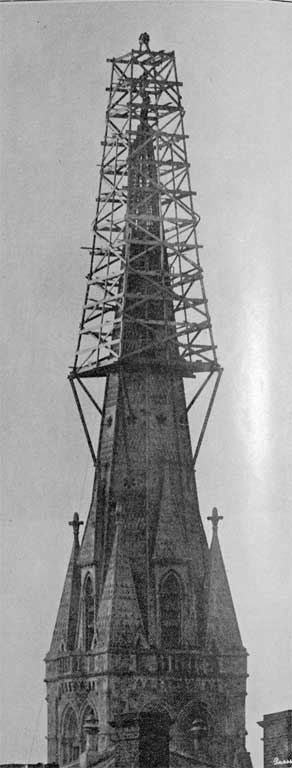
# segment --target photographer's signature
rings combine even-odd
[[[278,758],[280,757],[275,757],[273,761],[273,764],[276,765],[291,765],[292,767],[292,758],[290,759],[286,759],[282,760]]]

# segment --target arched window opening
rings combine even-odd
[[[80,746],[78,733],[77,720],[75,714],[73,710],[69,710],[64,720],[62,740],[62,756],[61,754],[62,765],[65,765],[78,759],[80,750]]]
[[[180,646],[181,640],[181,592],[179,580],[174,573],[170,573],[162,582],[160,588],[160,609],[161,631],[161,645],[165,648],[176,648]]]
[[[86,651],[90,650],[92,643],[94,631],[94,599],[92,581],[89,575],[86,580],[85,587],[85,647]]]
[[[169,735],[170,721],[166,713],[156,712],[144,712],[139,715],[139,764],[140,768],[169,768]]]

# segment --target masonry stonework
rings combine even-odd
[[[264,766],[264,768],[273,768],[273,766],[292,766],[292,710],[283,711],[264,715],[263,719],[259,724],[263,729]]]
[[[183,124],[183,112],[173,52],[151,52],[144,34],[139,50],[113,60],[100,191],[86,295],[76,358],[70,380],[95,467],[92,500],[81,544],[79,540],[80,520],[76,512],[72,521],[73,546],[46,666],[48,713],[48,762],[61,765],[100,766],[116,768],[186,768],[190,766],[225,768],[252,768],[246,748],[245,713],[247,655],[241,639],[218,537],[219,516],[215,508],[210,518],[213,531],[212,544],[208,547],[199,507],[194,467],[222,372],[218,364],[200,262],[196,228],[199,218],[193,208]],[[79,385],[96,405],[89,388],[99,375],[107,380],[101,413],[99,445],[96,455],[77,391]],[[188,419],[190,410],[211,381],[212,388],[193,455]],[[185,376],[195,389],[187,404],[184,383]]]

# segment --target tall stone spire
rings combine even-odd
[[[140,768],[183,768],[194,765],[234,768],[239,746],[244,753],[246,653],[242,646],[216,531],[218,518],[213,515],[214,534],[210,553],[200,514],[194,470],[221,376],[205,290],[196,229],[200,218],[194,210],[179,82],[173,52],[151,51],[148,33],[141,33],[139,48],[111,60],[112,67],[94,232],[76,355],[69,378],[95,469],[91,504],[80,549],[78,542],[78,520],[73,521],[74,545],[47,664],[48,708],[48,760],[63,765],[74,761],[84,748],[87,719],[95,723],[98,756],[96,764],[121,768],[134,765]],[[202,420],[192,446],[188,417],[204,391],[209,393],[206,407],[198,409]],[[96,452],[96,435],[82,398],[86,398],[100,420],[98,448]],[[100,404],[98,381],[105,378],[104,400]],[[186,399],[184,377],[193,393]]]

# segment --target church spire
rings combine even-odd
[[[217,509],[213,508],[212,515],[208,517],[212,524],[213,532],[210,553],[209,588],[208,596],[207,629],[206,634],[207,644],[211,645],[214,643],[223,650],[242,649],[242,643],[235,611],[232,598],[218,537],[218,522],[224,518],[219,515]]]
[[[196,462],[219,383],[222,371],[218,362],[200,258],[201,247],[197,237],[197,228],[200,218],[195,209],[187,156],[184,117],[174,53],[154,52],[149,49],[149,34],[142,33],[139,50],[111,60],[112,67],[97,207],[92,245],[89,249],[90,263],[75,360],[69,377],[94,465],[99,461],[94,449],[95,441],[81,396],[87,397],[98,413],[102,413],[95,386],[97,378],[150,368],[190,379],[194,389],[187,408],[192,409],[204,389],[209,394],[200,429],[196,437],[193,463]]]
[[[80,593],[80,584],[81,580],[78,559],[79,551],[80,547],[79,542],[79,529],[83,522],[79,520],[79,514],[75,511],[72,521],[68,522],[73,529],[73,544],[71,554],[67,571],[53,635],[48,658],[64,651],[72,650],[74,646],[77,621],[77,616]]]
[[[184,116],[174,52],[152,51],[148,33],[141,33],[138,48],[110,60],[111,76],[92,246],[88,248],[90,260],[76,352],[69,378],[94,466],[94,481],[91,505],[81,546],[78,541],[79,518],[73,518],[74,543],[47,665],[49,724],[48,761],[63,765],[84,747],[83,726],[88,716],[99,722],[98,763],[106,765],[107,755],[115,768],[131,765],[169,768],[171,752],[174,768],[196,764],[196,752],[207,758],[204,764],[233,767],[238,731],[244,731],[244,702],[246,663],[217,536],[218,515],[213,515],[214,531],[210,554],[200,514],[194,470],[221,376],[204,283],[197,232],[199,217],[194,208],[184,125]],[[189,424],[193,407],[202,420],[192,442]],[[97,420],[88,416],[89,404],[99,421],[99,439],[96,451]],[[230,635],[228,648],[232,653],[232,669],[223,632]],[[100,377],[105,380],[104,399],[100,402]],[[194,739],[193,723],[201,724]],[[115,722],[117,728],[115,737],[109,727]]]

